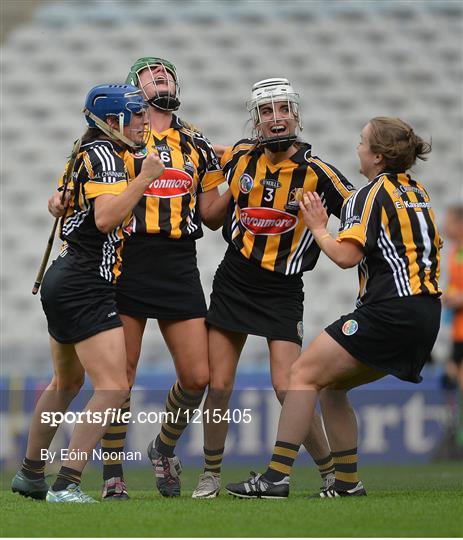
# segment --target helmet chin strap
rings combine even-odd
[[[274,137],[265,139],[260,141],[259,145],[267,149],[273,153],[283,152],[289,149],[297,139],[297,135],[293,134],[295,135],[290,135],[282,137]]]
[[[167,92],[162,92],[158,94],[158,95],[147,100],[147,103],[152,106],[163,111],[171,112],[176,110],[180,107],[180,102],[178,98],[174,96]]]
[[[136,143],[127,137],[119,131],[111,127],[110,125],[103,121],[86,108],[84,108],[83,113],[96,123],[99,129],[112,138],[117,139],[122,142],[130,148],[137,150],[144,148],[144,143]]]

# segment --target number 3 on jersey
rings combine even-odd
[[[272,188],[265,187],[265,190],[266,194],[263,201],[270,202],[273,200],[274,196],[274,191],[276,191]]]

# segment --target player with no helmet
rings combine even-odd
[[[303,337],[303,273],[314,268],[321,250],[304,224],[299,203],[304,192],[317,192],[328,212],[339,216],[342,204],[354,188],[337,169],[312,154],[311,145],[298,139],[298,131],[303,127],[299,111],[299,97],[287,79],[274,78],[261,81],[253,85],[251,100],[248,105],[254,131],[252,139],[244,139],[224,151],[221,161],[233,198],[229,205],[223,232],[228,248],[214,278],[210,305],[206,320],[209,326],[210,385],[204,408],[212,416],[212,412],[218,410],[225,415],[233,388],[236,371],[241,352],[249,334],[267,338],[272,384],[278,399],[282,403],[289,384],[290,368],[300,354]],[[204,472],[193,495],[194,499],[216,497],[220,489],[220,474],[228,423],[205,422]],[[311,431],[304,444],[317,463],[326,489],[334,480],[334,470],[329,447],[322,429],[319,415],[315,414]],[[329,395],[323,403],[328,405]]]
[[[129,183],[123,156],[126,149],[141,150],[146,144],[146,106],[141,92],[135,86],[107,84],[93,87],[87,95],[84,112],[89,127],[82,139],[71,176],[69,205],[62,222],[60,236],[64,243],[60,254],[45,274],[41,291],[42,305],[47,318],[54,374],[51,382],[38,400],[30,428],[27,448],[22,467],[12,480],[12,490],[23,495],[54,502],[77,503],[97,502],[80,490],[81,474],[95,447],[108,427],[97,418],[107,410],[120,407],[129,392],[123,327],[116,304],[115,280],[120,272],[120,252],[129,227],[129,220],[132,210],[151,182],[162,174],[165,166],[155,152],[148,154],[136,178]],[[94,391],[84,410],[93,413],[93,421],[87,417],[75,426],[70,440],[68,458],[64,460],[53,486],[49,488],[44,478],[45,463],[40,452],[49,448],[58,427],[41,422],[41,412],[64,413],[84,382],[85,373],[90,378]]]
[[[318,396],[328,389],[339,394],[340,398],[333,423],[326,426],[338,443],[335,455],[335,486],[319,495],[330,498],[367,495],[357,472],[357,428],[354,415],[345,397],[348,390],[391,374],[403,380],[417,383],[421,381],[420,373],[431,352],[439,330],[441,308],[439,284],[441,242],[429,197],[424,187],[407,173],[417,159],[424,159],[431,148],[408,124],[396,118],[376,117],[369,121],[362,130],[358,151],[361,172],[369,182],[349,198],[343,206],[338,236],[334,238],[325,230],[328,217],[318,193],[306,193],[299,204],[305,224],[322,251],[336,264],[342,268],[358,267],[360,289],[355,310],[343,316],[327,327],[304,351],[291,368],[290,384],[282,409],[274,452],[267,470],[263,475],[254,473],[247,481],[227,485],[227,492],[242,498],[283,498],[289,495],[289,476],[300,446],[307,435]]]

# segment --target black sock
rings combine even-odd
[[[267,470],[263,476],[271,482],[277,482],[290,475],[294,461],[298,453],[300,445],[297,445],[282,441],[277,441],[275,445],[273,454]]]
[[[129,425],[129,421],[124,422],[115,422],[110,425],[101,441],[101,450],[111,456],[110,459],[105,459],[103,469],[103,480],[107,480],[116,477],[123,478],[123,462],[122,458],[124,454],[124,448]],[[124,403],[121,407],[121,415],[130,412],[130,393],[129,395]]]
[[[39,460],[32,460],[26,457],[25,457],[22,464],[21,469],[25,477],[32,480],[43,479],[44,477],[45,461]]]
[[[205,462],[204,467],[204,472],[210,472],[214,474],[220,475],[221,471],[221,466],[223,458],[224,447],[216,450],[210,450],[204,447],[204,458]]]
[[[359,481],[357,466],[358,457],[357,452],[357,447],[349,450],[337,452],[332,452],[333,459],[335,466],[335,490],[344,491],[354,488]]]
[[[73,483],[79,485],[81,481],[81,472],[68,467],[62,466],[52,487],[53,491],[60,491],[66,489],[69,485]]]
[[[155,444],[155,448],[163,455],[169,457],[173,457],[177,442],[191,419],[193,411],[197,409],[201,403],[204,392],[204,390],[198,391],[187,391],[183,389],[177,381],[171,389],[166,400],[166,411],[169,415],[168,421],[163,422],[160,433],[156,439]]]

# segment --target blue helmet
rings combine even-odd
[[[116,116],[123,120],[123,125],[127,126],[131,120],[132,112],[139,113],[146,107],[141,91],[135,86],[123,84],[103,84],[94,87],[90,90],[86,98],[84,112],[89,127],[99,127],[91,117],[88,112],[105,122],[108,115]]]
[[[147,109],[141,90],[134,86],[126,84],[104,84],[96,86],[90,90],[86,98],[85,105],[83,112],[85,114],[87,123],[90,128],[98,128],[113,139],[117,139],[132,149],[140,149],[146,146],[149,134],[149,127],[145,121],[143,141],[138,141],[132,140],[124,135],[124,128],[130,124],[132,117],[132,113],[141,113]],[[107,122],[107,116],[115,116],[118,120],[118,130],[110,126]]]

